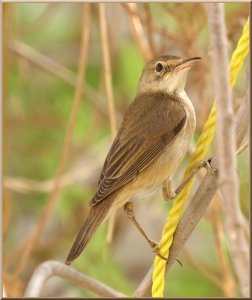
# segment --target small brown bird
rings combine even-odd
[[[184,90],[189,69],[195,62],[200,61],[199,57],[184,59],[174,56],[162,56],[153,60],[146,65],[140,79],[136,96],[126,112],[122,124],[106,158],[100,177],[97,191],[90,203],[91,209],[74,242],[66,261],[67,265],[79,256],[101,223],[105,221],[112,212],[123,206],[126,208],[129,216],[135,223],[152,247],[155,247],[155,243],[149,239],[135,219],[131,208],[128,203],[156,192],[162,187],[164,198],[168,199],[176,196],[171,187],[171,180],[174,173],[181,162],[187,150],[196,126],[196,120],[193,105]]]

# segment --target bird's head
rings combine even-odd
[[[171,94],[177,92],[183,91],[186,83],[187,75],[189,70],[193,64],[201,59],[200,57],[196,57],[184,59],[176,56],[161,56],[153,60],[148,63],[143,70],[142,75],[140,79],[138,88],[138,92],[150,92],[163,91]]]

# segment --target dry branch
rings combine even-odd
[[[134,10],[133,11],[131,6],[129,6],[122,4],[127,13],[133,17],[137,17],[145,27],[147,27],[152,31],[161,36],[166,39],[170,40],[179,44],[183,42],[183,39],[174,34],[169,31],[167,31],[165,27],[161,27],[157,26],[153,23],[150,23],[147,17],[143,18],[137,11]],[[151,53],[153,53],[152,51]]]
[[[104,159],[104,155],[97,151],[97,149],[107,149],[110,142],[108,138],[104,138],[95,148],[93,147],[85,152],[82,156],[76,159],[76,160],[66,173],[62,175],[60,179],[61,183],[61,188],[65,188],[71,185],[76,184],[82,184],[90,185],[96,180],[99,175],[100,169],[102,165]],[[14,191],[20,193],[24,194],[35,193],[47,193],[51,192],[55,184],[55,178],[44,180],[37,180],[20,177],[10,176],[4,176],[3,181],[3,185],[6,189]]]
[[[218,188],[218,174],[213,170],[216,170],[217,166],[218,157],[216,156],[212,159],[211,164],[212,168],[208,170],[203,180],[200,185],[195,194],[190,201],[177,227],[176,231],[174,235],[173,243],[170,249],[170,252],[166,272],[170,269],[179,254],[179,253],[190,236],[193,230],[196,226],[202,217],[205,213],[212,199]],[[245,131],[244,127],[248,127],[249,117],[248,101],[244,100],[241,105],[236,115],[236,128],[237,148],[239,148],[242,140],[243,140]],[[134,297],[147,297],[151,296],[152,277],[153,265],[151,267],[138,287],[134,293]],[[242,111],[246,112],[243,116],[240,112]]]
[[[93,279],[92,278],[77,271],[71,267],[59,262],[55,261],[47,261],[38,266],[31,278],[26,289],[24,297],[39,297],[43,287],[46,281],[50,279],[51,277],[56,276],[66,280],[70,281],[79,286],[93,292],[99,296],[106,297],[126,297],[125,295],[109,287],[103,283]]]
[[[158,55],[156,55],[154,39],[153,22],[150,6],[150,4],[148,3],[143,3],[143,7],[145,12],[145,21],[146,19],[145,25],[147,33],[148,45],[149,43],[150,50],[152,54],[156,57]]]
[[[109,39],[107,25],[106,17],[105,4],[103,3],[99,3],[99,11],[100,27],[103,56],[104,72],[104,76],[108,103],[111,134],[112,140],[115,138],[117,132],[116,119],[116,115],[113,92],[112,83],[111,65],[110,52]],[[110,217],[108,223],[108,228],[106,241],[109,243],[112,241],[115,223],[115,219],[116,217],[114,212]]]
[[[25,266],[29,257],[33,250],[35,248],[48,220],[52,214],[58,199],[58,196],[61,189],[61,183],[60,179],[64,171],[68,158],[73,134],[80,104],[82,87],[83,80],[85,77],[85,73],[87,58],[89,41],[90,17],[90,8],[89,4],[83,4],[83,24],[81,40],[80,58],[78,75],[77,78],[75,93],[66,133],[59,164],[57,169],[56,176],[55,184],[53,189],[49,197],[46,205],[42,213],[38,222],[34,228],[31,234],[26,241],[26,245],[23,252],[13,276],[13,281],[15,282],[19,275],[21,273]]]
[[[220,214],[220,204],[223,200],[220,194],[220,193],[217,192],[214,199],[212,207],[212,220],[214,235],[215,242],[217,251],[217,255],[220,262],[220,268],[222,275],[222,280],[220,280],[221,287],[226,297],[235,297],[237,292],[237,286],[236,281],[230,268],[225,249],[224,236],[224,230],[223,225]]]
[[[222,202],[225,227],[225,230],[229,241],[232,259],[238,279],[240,284],[242,295],[248,298],[249,294],[249,253],[244,231],[243,226],[243,220],[239,200],[239,191],[238,178],[236,170],[236,142],[234,117],[229,80],[227,42],[227,37],[225,25],[224,4],[218,3],[206,4],[210,34],[210,38],[212,50],[212,54],[214,81],[216,100],[218,113],[217,116],[217,151],[219,158],[218,162],[220,187],[223,198]]]
[[[107,25],[105,10],[105,4],[103,3],[99,3],[99,11],[100,25],[101,37],[102,45],[103,57],[104,71],[104,75],[106,90],[109,112],[110,125],[111,129],[112,139],[116,136],[117,131],[116,124],[116,116],[114,100],[112,84],[111,65],[110,52],[109,41]]]
[[[44,180],[37,180],[20,177],[10,176],[5,176],[3,180],[3,186],[7,189],[21,194],[38,193],[48,193],[52,191],[55,184],[55,178]],[[61,176],[60,181],[61,179],[61,189],[80,183],[82,185],[84,183],[88,185],[92,183],[97,177],[100,170],[99,166],[96,164],[98,160],[93,159],[91,160],[85,159],[86,164],[81,163],[81,166],[76,166],[71,170]]]
[[[250,92],[249,88],[247,88],[246,95],[244,100],[245,104],[240,106],[236,116],[235,123],[236,121],[236,141],[238,152],[240,147],[241,149],[241,144],[244,138],[245,137],[246,137],[249,125],[249,120],[250,116],[249,114],[250,108],[249,106]],[[238,124],[239,120],[241,120],[239,125],[241,126],[238,126]]]
[[[239,156],[242,152],[248,148],[249,142],[247,141],[236,151],[236,155]]]
[[[133,14],[129,13],[129,17],[132,27],[136,42],[137,43],[144,58],[146,62],[147,61],[151,60],[153,58],[153,54],[150,47],[148,40],[145,35],[142,23],[137,11],[137,4],[135,3],[125,3],[121,4],[123,5],[127,12],[131,11],[135,12]]]

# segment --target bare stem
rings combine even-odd
[[[106,90],[107,97],[109,110],[110,124],[112,136],[112,140],[116,135],[117,131],[116,124],[116,117],[114,100],[112,84],[111,66],[110,51],[108,34],[106,17],[105,10],[105,4],[103,3],[99,3],[99,10],[100,26],[102,45],[103,56],[104,70],[104,74]]]
[[[231,251],[232,259],[238,279],[240,284],[242,295],[248,298],[249,294],[249,252],[243,228],[243,220],[239,200],[239,190],[238,179],[236,169],[236,141],[234,116],[229,78],[227,43],[227,37],[225,25],[224,7],[224,3],[212,3],[206,5],[210,34],[210,38],[212,49],[212,54],[214,81],[216,100],[218,110],[217,119],[217,151],[219,158],[218,162],[219,166],[219,181],[223,199],[222,203],[223,207],[225,225],[225,229],[229,242]]]
[[[65,188],[71,185],[79,184],[83,185],[83,182],[88,185],[92,184],[97,178],[99,174],[100,169],[99,165],[102,164],[102,158],[93,150],[92,154],[90,153],[85,153],[85,158],[78,160],[74,166],[61,176],[60,180],[61,182],[61,189]],[[49,193],[53,190],[55,183],[55,176],[51,179],[43,180],[37,180],[20,177],[10,176],[5,176],[3,179],[3,186],[7,189],[13,191],[17,193],[25,194],[34,193]],[[104,145],[104,143],[101,144]]]
[[[26,245],[21,256],[13,277],[13,281],[15,281],[26,265],[27,261],[33,250],[36,246],[49,219],[52,214],[58,199],[58,196],[61,189],[61,176],[63,172],[68,159],[70,147],[74,130],[78,112],[80,104],[82,89],[83,80],[85,76],[85,71],[86,67],[88,50],[89,40],[90,8],[89,4],[83,4],[83,27],[81,41],[81,46],[79,68],[77,79],[74,99],[68,124],[59,164],[57,169],[56,176],[55,184],[53,189],[47,201],[47,203],[41,215],[30,236],[28,237]]]
[[[212,209],[213,207],[212,222],[214,231],[214,235],[217,252],[217,255],[220,262],[220,268],[222,275],[222,282],[220,279],[221,287],[223,290],[226,297],[235,297],[237,289],[235,280],[229,266],[226,254],[224,243],[224,232],[223,225],[220,218],[220,210],[219,206],[221,200],[222,202],[222,198],[219,193],[216,193],[215,198],[217,198],[213,202]]]
[[[127,12],[131,11],[135,12],[133,14],[129,14],[129,18],[132,26],[133,31],[136,41],[145,60],[146,61],[148,61],[153,58],[153,54],[150,47],[148,40],[145,35],[142,23],[137,11],[137,4],[135,3],[124,3],[121,5],[123,5]]]
[[[59,262],[55,261],[46,261],[37,267],[30,280],[26,289],[24,297],[39,297],[43,287],[46,281],[50,279],[51,277],[56,276],[72,282],[77,285],[88,290],[93,292],[99,296],[106,297],[126,297],[125,295],[115,290],[101,282],[93,279],[92,278],[77,271],[71,267]]]
[[[112,141],[115,137],[117,132],[116,123],[116,117],[114,99],[112,84],[111,66],[110,51],[108,32],[107,25],[105,7],[105,3],[99,3],[99,10],[100,26],[102,46],[103,53],[104,73],[105,82],[107,98],[108,102],[109,114],[111,133]],[[115,223],[115,219],[116,217],[114,212],[110,217],[108,221],[108,228],[106,241],[109,243],[112,241]]]
[[[236,155],[239,156],[242,152],[248,148],[249,142],[247,141],[236,151]]]

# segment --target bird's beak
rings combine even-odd
[[[181,69],[189,68],[194,64],[200,60],[202,59],[199,57],[194,57],[192,58],[184,59],[176,66],[175,70],[178,71],[183,70]]]

